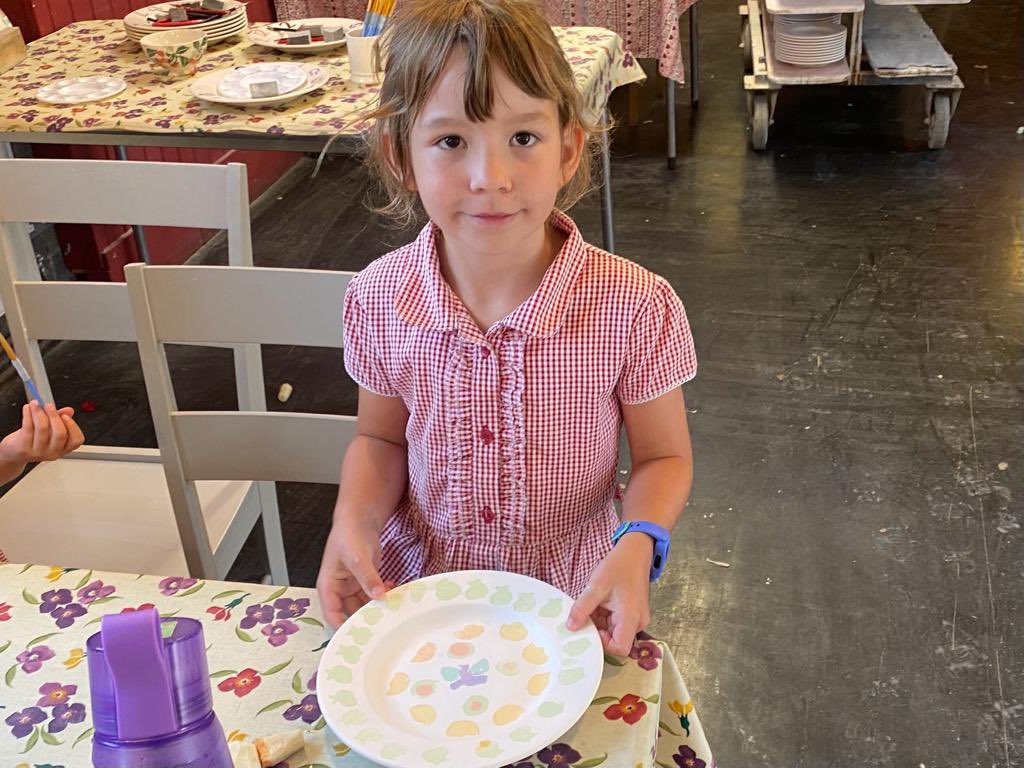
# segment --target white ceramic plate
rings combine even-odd
[[[279,43],[285,33],[279,29],[272,29],[271,27],[279,28],[290,25],[296,28],[304,24],[319,24],[327,28],[341,27],[347,30],[362,23],[358,20],[345,18],[306,18],[253,26],[249,30],[249,40],[253,43],[265,47],[293,53],[318,53],[345,45],[345,40],[312,43],[308,45],[290,45]]]
[[[278,95],[285,95],[302,87],[306,80],[306,73],[301,65],[289,62],[264,62],[237,67],[223,77],[218,84],[218,93],[235,101],[253,98],[250,87],[254,82],[273,82],[277,84]]]
[[[54,82],[39,89],[35,96],[38,100],[55,104],[79,104],[107,99],[123,91],[127,85],[123,79],[115,77],[101,76],[88,76],[67,79]]]
[[[158,27],[151,29],[152,25],[147,18],[160,13],[166,13],[173,7],[180,4],[180,2],[164,2],[135,10],[125,16],[124,21],[127,26],[158,31],[170,28],[166,27]],[[236,0],[224,0],[225,9],[229,10],[241,8],[241,11],[236,11],[228,16],[206,22],[202,22],[184,27],[169,27],[173,29],[202,29],[208,26],[219,24],[236,17],[246,17],[245,4]]]
[[[594,625],[574,633],[564,627],[573,599],[546,583],[515,574],[490,571],[463,571],[424,578],[391,591],[383,600],[371,602],[355,613],[333,637],[321,657],[317,678],[317,697],[326,722],[344,743],[374,763],[392,768],[429,768],[439,766],[465,768],[498,768],[522,759],[557,741],[579,720],[593,700],[603,674],[603,650]]]
[[[235,69],[225,69],[209,73],[192,81],[189,85],[190,92],[196,97],[212,102],[235,106],[268,106],[287,102],[305,95],[325,86],[331,76],[326,69],[315,65],[301,64],[306,76],[305,84],[299,88],[288,93],[272,97],[233,99],[220,94],[218,88],[220,81]]]
[[[815,41],[829,41],[837,39],[846,39],[846,28],[840,24],[796,24],[794,25],[785,25],[776,31],[776,38],[784,37],[788,39],[810,42]]]

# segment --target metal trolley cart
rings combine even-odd
[[[915,6],[970,2],[966,0],[748,0],[739,9],[741,20],[741,42],[745,65],[744,85],[748,102],[752,146],[756,151],[765,149],[779,91],[785,86],[840,84],[852,85],[916,85],[925,87],[925,122],[928,128],[928,147],[939,150],[945,145],[952,116],[955,112],[963,84],[958,76],[955,62],[942,46]],[[842,14],[847,28],[847,55],[841,61],[823,66],[810,67],[798,66],[779,61],[775,56],[774,21],[778,15]]]

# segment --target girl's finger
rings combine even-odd
[[[36,401],[33,400],[30,407],[34,429],[32,444],[32,449],[33,455],[38,456],[44,452],[49,442],[50,434],[49,420],[46,414]]]
[[[75,450],[83,445],[85,441],[84,434],[74,420],[68,415],[63,415],[62,420],[67,431],[67,443],[65,449],[68,452]]]
[[[58,410],[58,415],[63,416],[68,416],[73,418],[75,413],[74,407],[63,407]]]
[[[48,444],[48,456],[51,458],[61,455],[64,451],[68,436],[66,428],[63,421],[52,404],[48,404],[45,408],[50,429],[50,438]]]
[[[625,656],[630,653],[638,628],[638,623],[635,617],[631,615],[617,617],[612,635],[611,649],[616,655]]]
[[[22,412],[22,429],[26,438],[30,443],[34,432],[34,422],[32,416],[30,405],[27,403],[23,405]]]

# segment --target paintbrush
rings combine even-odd
[[[26,387],[40,406],[44,405],[44,401],[31,377],[17,356],[14,350],[4,336],[0,333],[0,344]]]

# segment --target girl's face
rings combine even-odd
[[[466,115],[463,102],[464,84],[468,68],[465,53],[452,54],[436,85],[411,130],[410,149],[412,176],[408,186],[417,191],[426,211],[443,232],[447,245],[481,255],[520,251],[531,242],[543,243],[544,226],[554,206],[559,189],[573,177],[580,161],[584,140],[582,128],[561,128],[555,102],[533,97],[520,90],[500,68],[493,73],[495,95],[491,118],[475,123]]]

